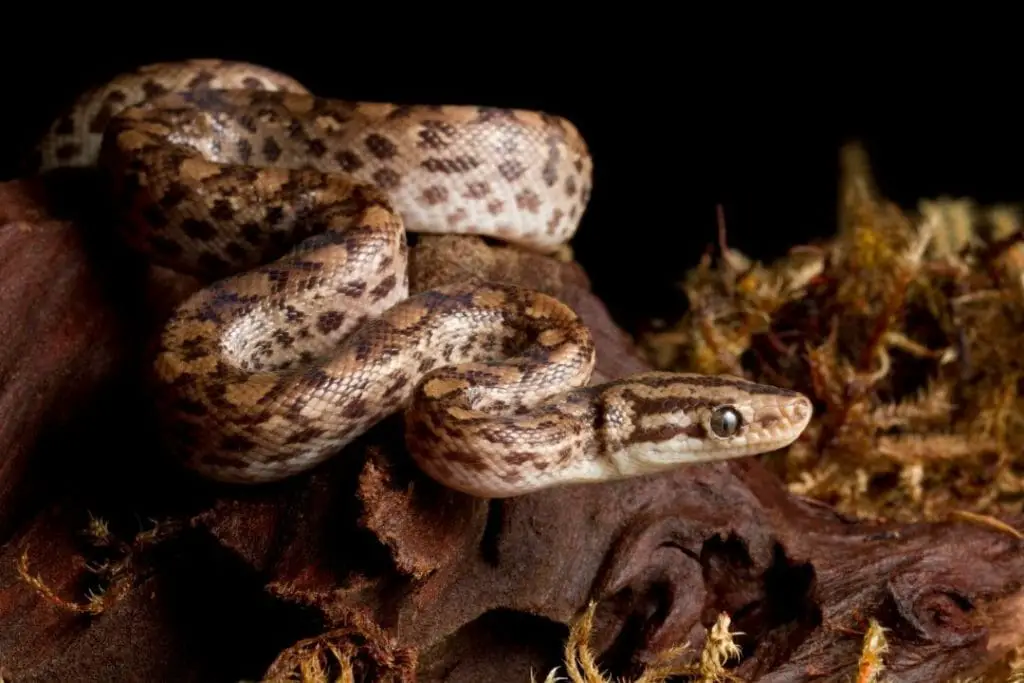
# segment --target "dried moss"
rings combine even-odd
[[[860,518],[911,522],[956,517],[1022,535],[997,517],[1024,512],[1024,285],[1024,210],[1008,206],[981,206],[969,199],[922,199],[914,211],[900,209],[878,192],[864,148],[854,143],[841,150],[840,211],[833,236],[822,244],[795,245],[785,257],[763,265],[728,247],[721,223],[717,254],[705,257],[681,283],[691,306],[682,320],[638,339],[652,363],[661,369],[735,374],[804,391],[815,400],[817,415],[803,437],[789,448],[762,457],[787,483],[792,492],[812,496]],[[873,681],[880,672],[884,636],[867,634],[858,680]],[[1024,680],[1024,658],[1005,662],[992,680]]]
[[[90,515],[89,522],[81,534],[86,543],[88,558],[76,556],[75,560],[87,573],[90,580],[85,582],[80,591],[81,599],[63,598],[43,577],[30,571],[30,548],[27,544],[18,559],[17,570],[19,578],[46,600],[59,609],[72,614],[99,616],[129,593],[134,581],[138,578],[140,559],[145,557],[148,550],[179,533],[183,527],[180,523],[172,521],[159,522],[152,520],[152,528],[138,532],[127,542],[111,532],[106,520]]]
[[[726,671],[726,662],[740,656],[740,648],[732,641],[735,634],[729,631],[730,619],[723,612],[706,634],[705,644],[698,658],[686,657],[686,646],[671,648],[660,654],[658,660],[648,666],[640,676],[630,683],[664,683],[670,680],[682,683],[741,683],[741,680]],[[568,679],[560,678],[558,668],[550,671],[543,683],[554,683],[567,680],[573,683],[629,683],[621,680],[611,681],[601,672],[594,654],[589,646],[597,604],[592,601],[584,612],[573,624],[565,647],[564,664]],[[536,683],[532,676],[531,683]]]
[[[875,186],[863,148],[854,144],[843,149],[839,215],[833,237],[822,244],[795,246],[786,257],[765,266],[726,246],[722,227],[716,257],[707,256],[682,283],[690,304],[689,313],[669,327],[639,339],[652,362],[661,369],[738,374],[804,391],[816,401],[816,417],[804,437],[790,448],[764,457],[796,493],[812,496],[860,517],[909,521],[940,519],[961,510],[983,516],[1021,513],[1024,494],[1024,355],[1024,248],[1021,212],[1007,206],[981,207],[969,200],[922,200],[914,211],[904,211],[883,197]]]
[[[386,683],[409,683],[415,680],[417,657],[415,650],[398,646],[396,640],[364,614],[354,611],[345,615],[338,627],[317,636],[300,641],[281,652],[266,672],[260,683],[355,683],[363,681]]]

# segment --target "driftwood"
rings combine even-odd
[[[58,447],[53,438],[45,439],[46,428],[73,420],[111,377],[124,350],[120,320],[105,284],[90,258],[85,236],[68,221],[58,219],[46,206],[45,187],[37,183],[12,182],[0,184],[0,377],[0,534],[6,535],[31,502],[34,485],[53,486],[38,468],[29,473],[28,463],[43,446]]]
[[[694,654],[721,611],[729,614],[743,655],[730,671],[744,681],[854,681],[869,617],[887,629],[886,674],[894,681],[941,681],[980,672],[1024,641],[1024,541],[1012,530],[965,521],[912,526],[859,523],[790,493],[755,459],[687,468],[666,475],[487,502],[446,491],[417,473],[402,450],[398,420],[386,421],[317,472],[275,486],[241,490],[199,483],[160,459],[147,431],[145,400],[133,378],[140,374],[148,339],[164,310],[196,285],[126,265],[131,256],[101,257],[84,235],[101,235],[108,226],[95,215],[57,222],[36,183],[0,185],[0,281],[1,387],[0,510],[13,527],[0,552],[0,678],[5,681],[196,681],[287,678],[315,664],[338,671],[342,660],[370,681],[528,681],[559,665],[568,626],[593,599],[598,607],[590,644],[608,671],[631,675],[665,649],[689,640]],[[419,287],[468,272],[516,280],[563,298],[587,320],[599,342],[598,382],[646,367],[594,295],[578,265],[458,238],[422,238],[414,250],[413,277]],[[65,438],[52,446],[55,424]]]

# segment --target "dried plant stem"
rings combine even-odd
[[[726,672],[725,667],[728,660],[740,657],[741,649],[733,642],[733,636],[738,634],[729,630],[730,622],[728,615],[722,613],[709,631],[698,663],[684,663],[679,660],[688,648],[685,644],[663,651],[655,662],[651,663],[633,683],[665,683],[670,679],[674,680],[680,677],[693,683],[716,683],[739,682],[738,678]],[[625,681],[612,681],[601,672],[594,655],[589,646],[597,604],[591,601],[585,611],[571,626],[564,652],[565,669],[570,683],[629,683]],[[555,683],[560,680],[557,668],[549,672],[543,683]],[[532,675],[530,683],[536,683]]]

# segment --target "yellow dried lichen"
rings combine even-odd
[[[688,648],[684,645],[669,649],[661,653],[656,661],[646,667],[642,674],[631,683],[666,683],[669,679],[683,683],[742,683],[725,669],[727,662],[740,656],[740,648],[733,642],[733,636],[738,634],[729,630],[730,622],[728,615],[722,613],[706,635],[704,646],[697,661],[684,661],[683,656]],[[597,604],[592,601],[582,615],[573,623],[565,646],[564,665],[568,678],[560,678],[558,668],[549,672],[543,683],[566,681],[573,683],[630,683],[626,681],[609,679],[601,672],[594,654],[589,646]],[[531,683],[537,682],[531,675]]]
[[[96,616],[101,614],[127,594],[137,574],[137,566],[139,559],[148,548],[177,534],[183,528],[180,523],[172,521],[157,522],[151,519],[153,525],[150,529],[139,531],[127,542],[112,534],[106,520],[93,516],[90,512],[88,524],[81,534],[87,539],[91,552],[107,551],[102,559],[75,558],[94,580],[94,585],[83,588],[80,599],[64,598],[41,576],[30,571],[29,545],[27,543],[19,556],[16,568],[20,579],[42,597],[59,609],[70,613]]]

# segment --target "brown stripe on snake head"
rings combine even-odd
[[[651,398],[640,395],[633,388],[626,388],[621,394],[634,409],[637,414],[662,414],[668,412],[678,412],[691,413],[703,408],[708,408],[719,404],[720,402],[698,397],[678,395],[659,396]]]
[[[680,436],[685,436],[697,439],[707,438],[706,428],[698,421],[685,426],[673,424],[667,424],[651,427],[636,426],[629,438],[630,441],[653,443],[668,441]]]
[[[768,395],[794,398],[800,396],[798,392],[774,386],[755,383],[744,379],[720,375],[699,375],[682,373],[680,374],[652,372],[644,374],[644,385],[655,388],[674,387],[683,385],[698,388],[733,388],[751,395]],[[612,384],[621,384],[628,383],[627,379]]]

